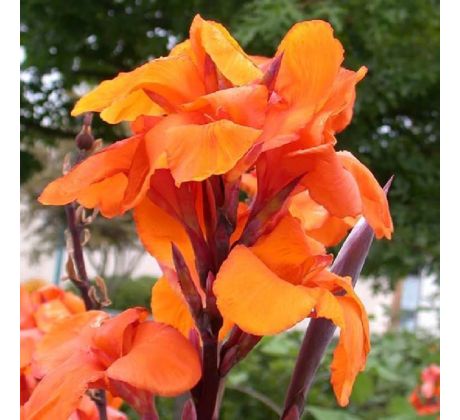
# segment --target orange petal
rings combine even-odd
[[[307,280],[304,284],[307,286],[315,286],[332,291],[341,293],[345,292],[347,297],[348,297],[354,301],[359,312],[362,323],[362,327],[364,334],[364,346],[366,354],[370,349],[370,338],[367,314],[364,306],[354,290],[350,277],[341,277],[327,270],[323,270],[313,277]]]
[[[174,396],[190,389],[196,384],[201,375],[201,367],[198,355],[193,346],[175,329],[166,325],[153,322],[144,322],[138,326],[131,350],[127,355],[117,360],[107,371],[108,376],[112,379],[125,382],[139,389],[149,391],[156,395],[167,396]]]
[[[367,316],[364,320],[359,306],[353,298],[346,296],[344,297],[336,297],[342,307],[345,320],[345,325],[341,330],[338,344],[334,352],[333,359],[331,366],[331,381],[338,403],[342,406],[347,406],[354,382],[358,373],[364,369],[369,348],[366,339]]]
[[[83,299],[71,292],[65,292],[62,301],[72,314],[81,313],[81,312],[85,312],[85,305]]]
[[[153,60],[128,73],[121,73],[112,80],[105,81],[82,98],[78,102],[72,111],[72,116],[91,111],[100,112],[114,104],[114,108],[108,110],[106,114],[111,119],[115,116],[117,110],[116,102],[122,100],[121,106],[131,104],[125,112],[131,121],[146,111],[146,100],[133,102],[136,96],[125,99],[130,93],[139,90],[152,91],[165,98],[169,102],[174,105],[188,102],[205,93],[203,85],[192,61],[188,56],[182,54],[174,56]],[[114,121],[120,118],[115,118]]]
[[[303,228],[308,231],[321,227],[330,215],[325,208],[317,203],[312,199],[307,191],[302,191],[291,198],[289,206],[289,212],[301,222]]]
[[[35,323],[34,312],[34,307],[30,292],[27,289],[25,285],[21,285],[20,290],[20,329],[33,328],[37,325]]]
[[[269,234],[262,236],[251,249],[251,250],[265,265],[277,275],[283,279],[293,284],[299,284],[311,271],[320,269],[330,264],[332,257],[327,255],[323,245],[305,235],[299,221],[292,216],[286,215]]]
[[[38,199],[40,203],[47,205],[64,205],[74,201],[81,192],[92,184],[96,183],[117,173],[129,170],[132,159],[140,140],[140,136],[135,136],[124,140],[119,141],[86,159],[81,163],[77,165],[68,173],[52,182],[47,186]]]
[[[264,122],[266,109],[267,109],[268,91],[266,87],[262,85],[251,85],[220,90],[201,97],[191,103],[183,105],[183,109],[189,111],[199,111],[214,116],[214,119],[226,118],[237,124],[257,128],[261,128]]]
[[[94,329],[95,330],[92,336],[92,344],[99,350],[103,352],[106,361],[110,362],[122,356],[124,352],[128,351],[130,343],[128,328],[145,319],[148,314],[146,308],[130,308],[111,318],[105,318],[99,327]]]
[[[339,243],[354,225],[356,221],[354,218],[340,218],[330,215],[328,211],[322,206],[312,200],[307,190],[292,196],[289,207],[289,212],[301,222],[303,228],[309,236],[315,239],[328,247],[333,246]]]
[[[190,329],[195,328],[195,323],[192,317],[187,304],[184,299],[179,290],[174,290],[169,283],[165,276],[157,280],[152,289],[151,309],[155,321],[164,323],[172,326],[182,333],[185,337],[189,336]]]
[[[77,407],[82,397],[88,388],[89,384],[103,377],[104,373],[99,365],[89,353],[79,352],[68,359],[53,371],[40,381],[27,402],[24,407],[24,419],[32,420],[68,419],[71,414]]]
[[[177,185],[187,181],[201,181],[212,175],[219,175],[229,171],[254,143],[261,131],[256,129],[235,124],[227,120],[221,120],[203,125],[189,125],[174,127],[168,130],[169,143],[167,147],[168,163]]]
[[[147,196],[134,210],[134,217],[136,228],[139,238],[147,251],[161,263],[172,267],[173,263],[171,247],[171,243],[174,242],[184,256],[187,263],[193,262],[194,258],[193,250],[189,239],[182,225],[174,218],[162,209],[153,203]]]
[[[315,297],[310,294],[308,288],[297,286],[285,281],[272,272],[269,268],[246,247],[239,245],[234,248],[227,259],[222,265],[214,284],[214,291],[217,301],[217,305],[222,315],[232,321],[246,332],[257,335],[273,335],[291,327],[309,315],[315,304]]]
[[[37,343],[37,347],[34,356],[34,362],[37,364],[34,366],[37,376],[43,376],[58,367],[80,349],[90,346],[91,338],[95,330],[94,326],[99,325],[108,315],[101,311],[88,311],[67,318],[56,323],[50,331]]]
[[[354,226],[358,218],[354,218],[348,217],[344,218],[340,218],[333,216],[329,216],[325,221],[322,226],[316,229],[313,229],[307,232],[308,235],[322,243],[327,247],[331,247],[336,245],[342,241],[345,237],[350,229]]]
[[[89,209],[98,208],[103,216],[109,218],[119,215],[123,213],[122,207],[125,191],[128,183],[128,179],[124,173],[118,173],[91,185],[80,192],[77,196],[77,200],[80,204]]]
[[[161,106],[152,101],[152,99],[142,90],[135,90],[127,95],[127,96],[115,101],[101,112],[100,117],[105,121],[111,124],[116,124],[122,121],[134,121],[139,115],[148,116],[157,116],[164,115],[166,112]]]
[[[35,291],[35,294],[38,298],[40,302],[47,302],[51,300],[62,298],[64,294],[63,290],[56,286],[51,284],[47,284]]]
[[[355,98],[355,86],[365,75],[367,71],[366,67],[362,67],[356,72],[341,68],[335,80],[329,97],[322,108],[317,112],[309,123],[299,132],[300,138],[299,142],[301,143],[303,148],[311,147],[328,142],[335,143],[334,134],[341,131],[350,123],[353,111],[353,107]]]
[[[364,307],[353,288],[350,277],[341,277],[333,273],[324,270],[314,277],[308,280],[307,284],[311,286],[316,286],[322,289],[337,292],[345,292],[346,296],[335,296],[333,297],[340,306],[343,317],[343,324],[341,325],[333,320],[341,329],[339,341],[334,353],[333,361],[331,367],[331,380],[338,403],[342,406],[347,405],[354,381],[358,373],[363,370],[366,362],[367,355],[370,350],[370,342],[368,318]],[[329,318],[328,314],[318,312],[317,316]],[[335,311],[338,311],[337,306]]]
[[[354,177],[343,166],[337,154],[331,145],[327,144],[291,154],[292,158],[286,160],[286,166],[290,167],[290,171],[297,171],[297,165],[308,170],[301,182],[308,190],[312,199],[327,209],[330,214],[339,217],[345,217],[349,216],[354,217],[360,214],[362,209],[361,195]]]
[[[363,66],[356,72],[351,71],[343,68],[340,71],[334,87],[334,91],[331,97],[325,105],[325,107],[333,110],[330,120],[328,122],[328,128],[336,132],[342,131],[350,123],[352,116],[356,93],[355,88],[356,84],[364,78],[367,72],[367,68]]]
[[[53,326],[56,322],[68,317],[72,314],[62,301],[56,299],[45,303],[41,304],[34,314],[35,320],[38,328],[43,332],[48,332]]]
[[[206,52],[209,55],[219,71],[234,85],[243,85],[254,81],[262,77],[262,72],[251,59],[242,49],[237,42],[223,26],[216,22],[204,20],[198,14],[193,21],[190,30],[190,37],[193,49],[200,68],[204,68],[204,57]]]
[[[393,224],[389,209],[388,201],[385,193],[371,172],[349,152],[338,152],[338,156],[341,161],[347,170],[351,172],[358,185],[362,199],[363,205],[363,214],[369,224],[373,229],[378,239],[385,237],[390,240],[393,229]]]
[[[283,53],[281,64],[276,81],[275,90],[291,104],[301,104],[304,108],[306,120],[324,104],[330,92],[343,60],[343,48],[338,40],[334,39],[332,27],[327,22],[314,20],[297,23],[290,29],[280,44],[277,54]]]
[[[39,330],[35,328],[30,328],[32,329],[21,330],[20,335],[20,365],[21,371],[30,365],[32,361],[32,357],[36,347],[36,343],[42,338],[42,334]]]
[[[340,328],[344,328],[345,324],[345,320],[343,311],[341,306],[336,296],[333,295],[329,290],[321,288],[308,288],[313,297],[314,295],[316,300],[315,307],[315,312],[314,316],[317,318],[325,318],[330,320],[336,325]]]

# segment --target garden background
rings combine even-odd
[[[35,201],[45,184],[60,173],[63,155],[73,147],[73,139],[81,125],[81,120],[71,118],[69,112],[78,97],[102,80],[114,77],[119,71],[128,71],[149,59],[167,54],[169,49],[187,36],[188,27],[195,13],[223,22],[250,54],[271,55],[282,36],[293,23],[307,19],[326,19],[332,24],[346,51],[345,66],[354,70],[365,64],[370,72],[359,86],[353,122],[338,140],[370,168],[382,184],[394,173],[395,179],[389,198],[395,226],[394,240],[375,242],[357,290],[372,315],[373,346],[366,371],[359,376],[347,411],[338,408],[328,381],[329,354],[322,366],[310,396],[305,417],[320,420],[387,419],[400,420],[417,418],[407,399],[425,366],[439,362],[438,286],[439,282],[439,2],[434,0],[350,0],[346,2],[327,0],[255,0],[251,1],[131,0],[62,2],[58,0],[21,0],[21,281],[38,276],[52,282],[60,282],[66,258],[64,240],[64,208],[42,207]],[[273,338],[265,338],[254,352],[230,376],[221,418],[275,419],[280,408],[301,338],[299,330]],[[159,270],[153,259],[142,252],[128,215],[114,224],[100,218],[93,224],[88,257],[93,272],[106,278],[113,303],[110,309],[120,310],[133,305],[149,306],[150,290]],[[96,116],[92,131],[107,144],[127,134],[126,126],[104,126]],[[181,404],[180,398],[173,402],[160,401],[158,410],[170,419]]]

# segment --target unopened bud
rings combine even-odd
[[[91,149],[93,145],[94,141],[94,138],[91,131],[91,127],[86,125],[84,125],[79,133],[76,137],[75,141],[77,146],[80,150],[84,150],[87,151]]]

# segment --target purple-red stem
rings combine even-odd
[[[79,290],[85,305],[86,310],[100,309],[100,305],[89,296],[90,284],[86,269],[82,244],[82,224],[77,220],[76,211],[76,203],[73,202],[65,206],[65,210],[68,228],[71,238],[73,259],[75,270],[78,278],[77,281],[72,280],[73,283]],[[106,395],[103,389],[96,390],[96,395],[93,400],[97,407],[100,420],[107,420]],[[91,115],[86,115],[84,122],[84,128],[90,127],[91,121]],[[83,160],[85,156],[85,152],[81,149],[76,163],[78,163]],[[78,146],[78,135],[75,142]]]
[[[216,403],[219,388],[218,361],[218,344],[217,337],[211,336],[203,338],[203,372],[199,390],[199,395],[196,408],[198,420],[212,420]]]
[[[78,288],[84,301],[86,310],[90,310],[95,309],[95,304],[89,295],[89,289],[90,285],[86,270],[81,243],[81,228],[77,223],[76,218],[75,203],[72,203],[65,206],[65,211],[67,219],[67,223],[72,242],[73,254],[73,259],[77,275],[79,281],[73,281],[74,285]]]

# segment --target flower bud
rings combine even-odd
[[[89,151],[92,147],[95,139],[94,138],[91,131],[91,127],[89,126],[84,125],[78,135],[77,135],[75,140],[76,142],[77,147],[81,150]]]

